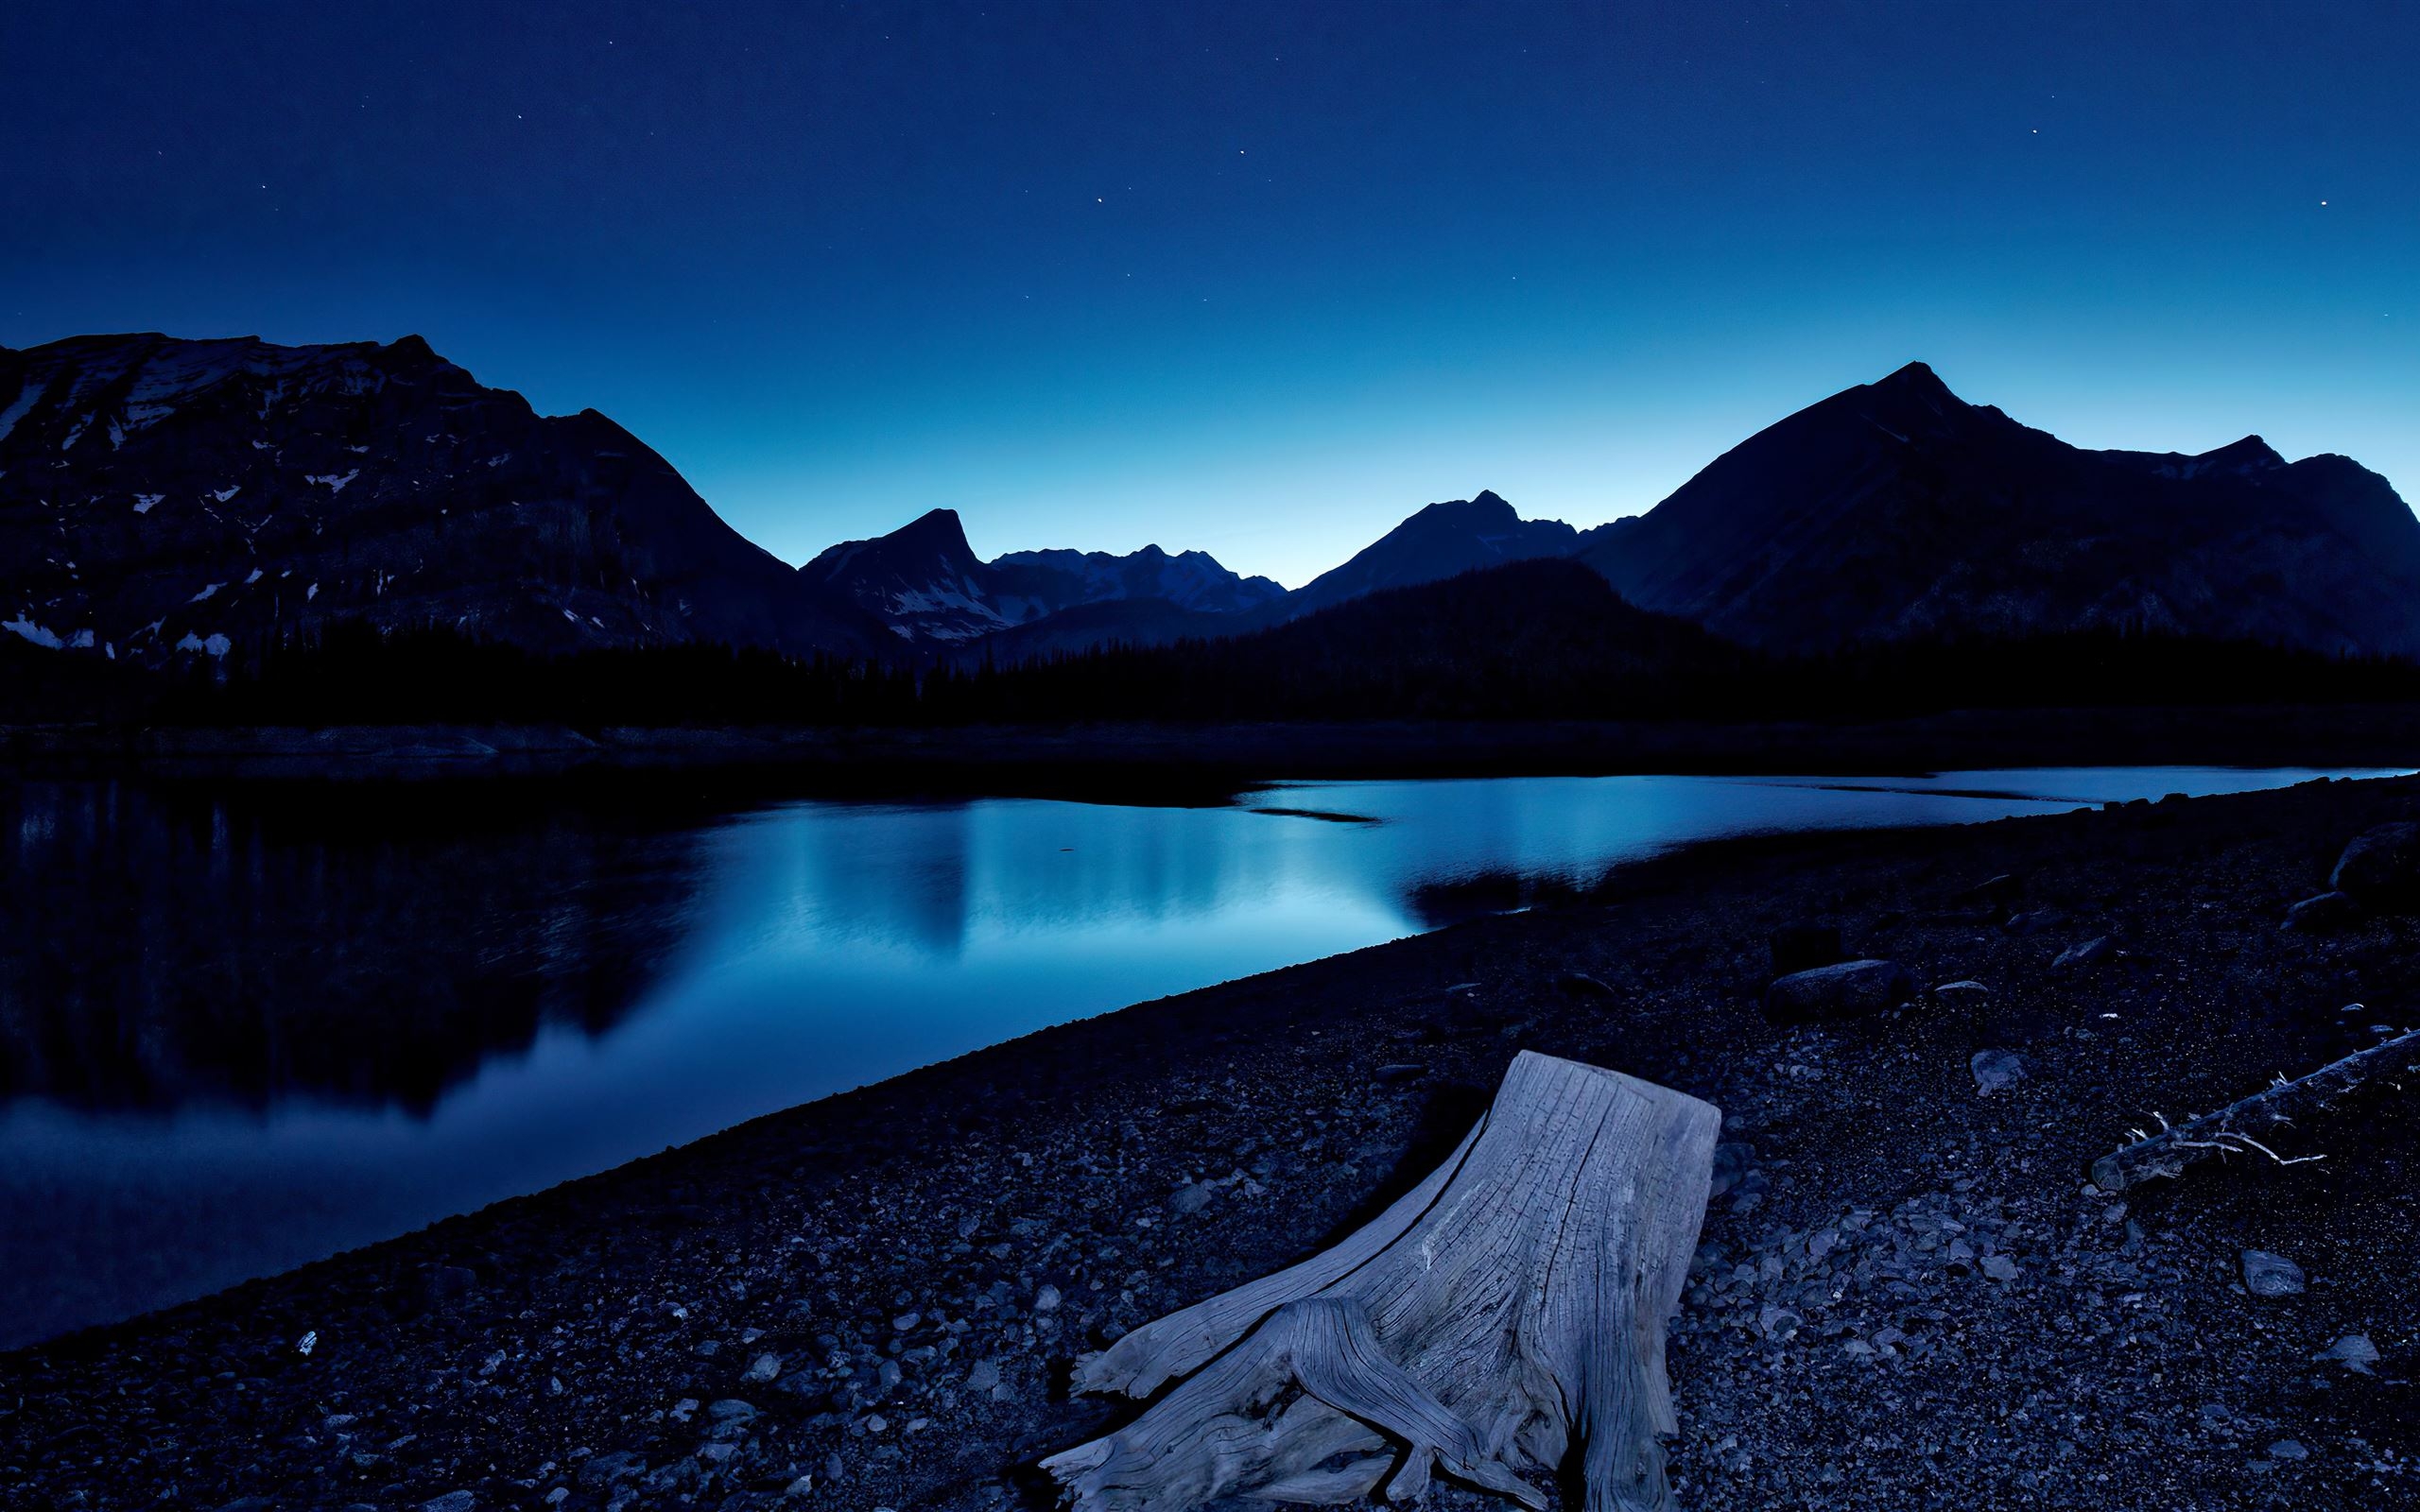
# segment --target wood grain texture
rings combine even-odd
[[[1078,1388],[1149,1397],[1171,1380],[1183,1383],[1127,1428],[1043,1461],[1079,1512],[1179,1512],[1228,1495],[1323,1505],[1355,1501],[1381,1489],[1390,1501],[1416,1500],[1438,1472],[1541,1508],[1538,1484],[1579,1450],[1579,1482],[1590,1512],[1641,1512],[1671,1506],[1660,1438],[1677,1430],[1664,1361],[1666,1323],[1676,1308],[1707,1199],[1720,1114],[1707,1103],[1615,1072],[1525,1051],[1514,1059],[1488,1112],[1442,1166],[1362,1229],[1307,1261],[1146,1325],[1078,1367]]]

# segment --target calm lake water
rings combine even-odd
[[[1110,806],[1039,799],[761,803],[738,811],[655,799],[535,799],[527,787],[238,788],[30,782],[0,789],[0,1348],[198,1296],[1059,1022],[1419,932],[1695,840],[1752,832],[1972,821],[2127,799],[2283,786],[2313,772],[2135,767],[1956,773],[1913,780],[1642,777],[1314,783],[1257,791],[1226,807]]]

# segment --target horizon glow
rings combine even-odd
[[[517,14],[460,4],[167,9],[95,30],[89,9],[34,0],[0,14],[0,121],[15,146],[0,210],[0,344],[125,329],[315,343],[424,335],[439,352],[552,414],[596,406],[663,453],[736,528],[789,561],[953,507],[982,556],[1032,547],[1207,549],[1232,569],[1300,586],[1429,502],[1495,490],[1524,513],[1586,526],[1649,507],[1723,451],[1789,412],[1920,358],[1962,396],[2083,446],[2202,452],[2256,431],[2289,457],[2342,452],[2407,488],[2419,484],[2420,112],[2410,108],[2420,9],[2351,4],[2298,14],[2245,4],[1968,8],[1755,4],[1701,16],[1651,8],[1217,7],[726,5],[688,15],[618,3]]]

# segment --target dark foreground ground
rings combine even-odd
[[[2084,1168],[2133,1125],[2209,1108],[2420,1022],[2420,920],[2377,919],[2322,937],[2278,928],[2355,832],[2420,812],[2420,783],[2398,781],[2144,806],[1949,832],[1805,838],[1708,849],[1629,872],[1600,900],[1458,928],[1075,1023],[164,1314],[0,1358],[0,1504],[12,1508],[994,1507],[1047,1505],[1031,1461],[1085,1438],[1130,1409],[1064,1396],[1068,1361],[1134,1324],[1300,1258],[1374,1210],[1444,1154],[1519,1047],[1580,1057],[1672,1084],[1720,1104],[1745,1163],[1712,1207],[1670,1356],[1682,1418],[1674,1481],[1692,1509],[2420,1507],[2420,1087],[2410,1080],[2296,1130],[2291,1168],[2212,1163],[2118,1200],[2085,1190]],[[1772,1027],[1755,1008],[1772,927],[1811,918],[1955,990],[1878,1019],[1814,1030]],[[2238,1279],[2244,1247],[2282,1251],[2308,1272],[2305,1294],[2259,1300]],[[1986,1049],[2020,1055],[2026,1077],[1985,1097],[1969,1062]],[[2364,1334],[2382,1357],[2366,1374],[2321,1356],[2342,1335]],[[2125,952],[2097,966],[2054,968],[2064,948],[2111,934]],[[1967,890],[2001,873],[2019,890],[1996,903]]]

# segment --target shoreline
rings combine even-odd
[[[2059,765],[2390,766],[2420,751],[2420,704],[1976,710],[1895,719],[1838,721],[1401,722],[1188,725],[1112,723],[1011,727],[855,728],[815,727],[683,728],[410,725],[319,729],[0,725],[0,768],[26,777],[147,776],[243,780],[354,780],[621,776],[685,772],[826,791],[888,791],[908,786],[1067,791],[1249,784],[1266,780],[1463,776],[1793,773],[1823,775]]]
[[[2420,780],[2395,779],[1929,830],[1723,840],[1626,868],[1585,902],[1466,924],[1064,1024],[205,1299],[0,1357],[0,1500],[41,1505],[227,1504],[408,1507],[466,1492],[465,1507],[664,1505],[977,1507],[1050,1504],[1024,1467],[1122,1415],[1117,1406],[1063,1397],[1066,1363],[1125,1329],[1300,1257],[1418,1178],[1461,1133],[1519,1047],[1607,1063],[1716,1101],[1750,1168],[1715,1205],[1671,1350],[1684,1425],[1672,1461],[1687,1505],[2253,1505],[2408,1491],[2377,1467],[2420,1457],[2409,1396],[2420,1266],[2408,1243],[2416,1125],[2409,1102],[2308,1136],[2326,1166],[2205,1171],[2118,1203],[2078,1195],[2083,1164],[2144,1109],[2208,1107],[2342,1053],[2367,1031],[2336,1010],[2365,1000],[2384,1022],[2420,1020],[2420,927],[2391,919],[2316,937],[2276,928],[2353,832],[2420,810]],[[1986,984],[1879,1020],[1809,1030],[1773,1027],[1753,1006],[1769,930],[1809,916],[1935,981]],[[2256,1303],[2226,1274],[2244,1245],[2291,1253],[2313,1278],[2308,1297]],[[1967,891],[2005,873],[2052,923],[2013,934]],[[2370,1378],[2310,1362],[2336,1333],[2365,1331],[2387,1358]],[[2027,1079],[1980,1098],[1966,1060],[1984,1047],[2025,1056]],[[2100,933],[2126,942],[2119,962],[2083,973],[2050,967],[2059,949]]]

